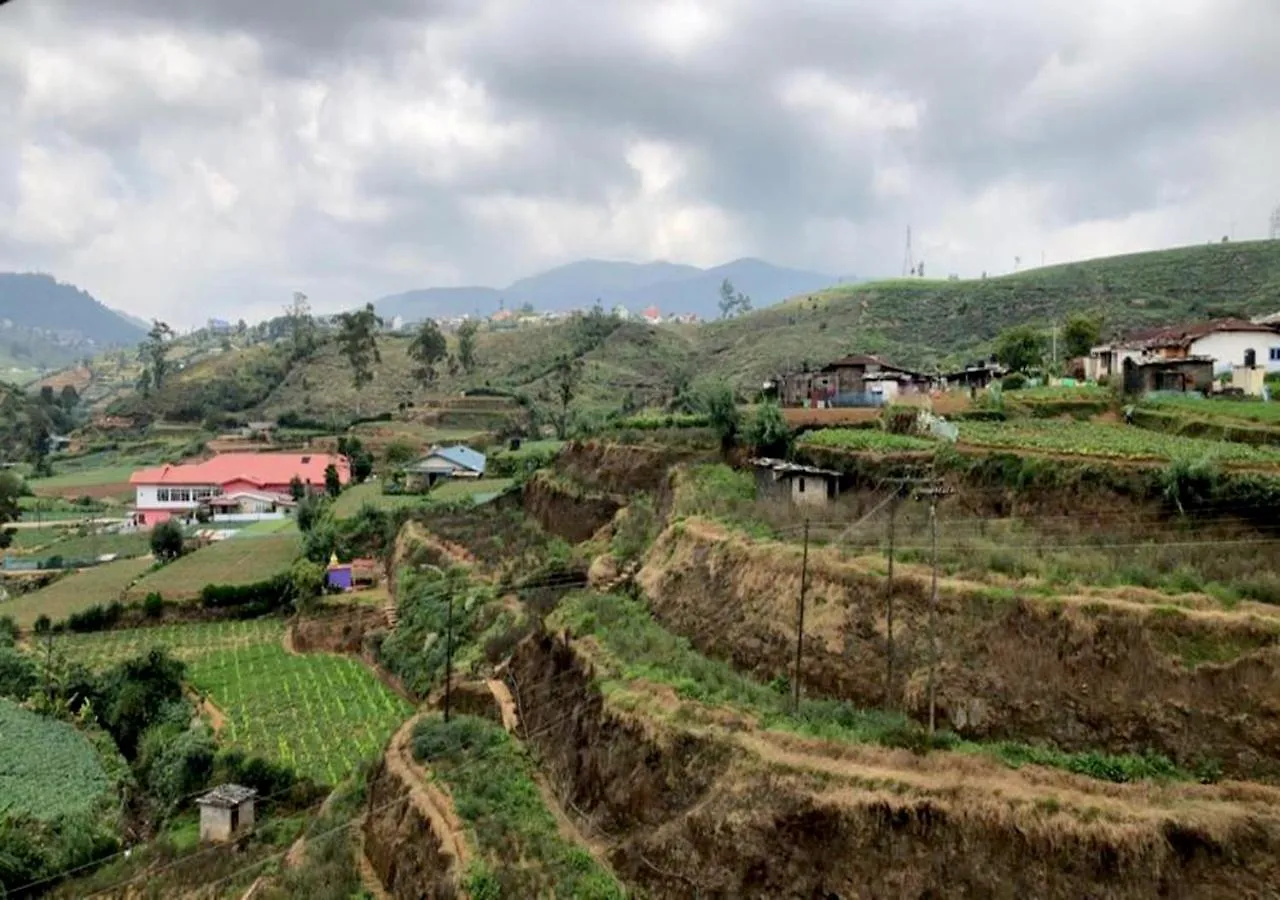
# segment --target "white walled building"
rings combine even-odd
[[[1086,363],[1086,377],[1093,380],[1122,374],[1125,360],[1132,359],[1135,363],[1201,357],[1213,359],[1214,374],[1231,373],[1237,367],[1255,367],[1269,371],[1280,371],[1280,326],[1237,319],[1222,319],[1182,326],[1177,326],[1133,332],[1121,340],[1092,348]]]

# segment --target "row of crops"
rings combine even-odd
[[[224,713],[226,720],[218,743],[288,764],[302,774],[332,785],[351,773],[360,761],[376,755],[394,730],[412,712],[409,706],[354,659],[329,654],[295,655],[283,650],[283,625],[280,619],[164,626],[58,637],[55,645],[68,657],[98,670],[160,646],[189,664],[189,681]]]
[[[1013,450],[1024,449],[1063,454],[1131,459],[1148,459],[1209,458],[1231,463],[1254,464],[1280,464],[1280,448],[1251,446],[1246,444],[1170,435],[1129,426],[1107,423],[1049,420],[996,422],[966,421],[960,425],[960,443],[971,445]]]
[[[829,429],[812,431],[802,435],[798,442],[803,445],[858,451],[879,452],[906,452],[931,451],[937,447],[937,442],[928,439],[896,434],[878,430],[877,429]]]

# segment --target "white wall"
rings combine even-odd
[[[1256,352],[1256,365],[1264,367],[1269,371],[1280,371],[1280,360],[1271,360],[1271,348],[1280,348],[1280,334],[1273,334],[1257,332],[1219,332],[1198,339],[1191,344],[1190,351],[1192,355],[1213,357],[1215,373],[1230,372],[1233,366],[1244,365],[1245,350],[1252,349]]]

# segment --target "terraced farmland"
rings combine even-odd
[[[836,428],[810,432],[798,439],[800,444],[858,451],[885,452],[930,452],[939,446],[937,442],[923,438],[894,434],[874,429],[840,429]]]
[[[296,655],[283,650],[283,623],[276,618],[250,621],[188,624],[58,637],[56,646],[70,659],[100,670],[156,647],[167,647],[174,656],[188,663],[190,684],[208,697],[227,717],[218,742],[285,763],[322,783],[336,783],[350,773],[361,760],[377,754],[388,737],[408,715],[411,708],[355,660],[330,654]]]
[[[1215,459],[1225,463],[1253,465],[1280,465],[1280,448],[1258,447],[1243,444],[1162,434],[1133,427],[1105,423],[1049,420],[1009,422],[966,421],[960,424],[960,443],[1014,451],[1027,450],[1069,455],[1141,460],[1204,459]]]
[[[20,597],[0,605],[0,614],[12,616],[21,628],[30,628],[40,615],[46,615],[55,622],[95,604],[106,604],[119,600],[122,593],[154,564],[150,558],[135,558],[117,561],[97,566],[65,576],[39,591]]]
[[[242,585],[263,581],[287,570],[298,555],[300,540],[299,535],[286,533],[257,537],[236,537],[213,544],[178,560],[142,579],[130,593],[137,600],[152,592],[158,592],[167,600],[189,599],[197,596],[203,587],[210,584]]]

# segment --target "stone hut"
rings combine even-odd
[[[197,800],[200,810],[200,840],[214,842],[228,842],[242,832],[252,827],[255,820],[255,802],[257,790],[233,784],[224,784],[215,788]]]

